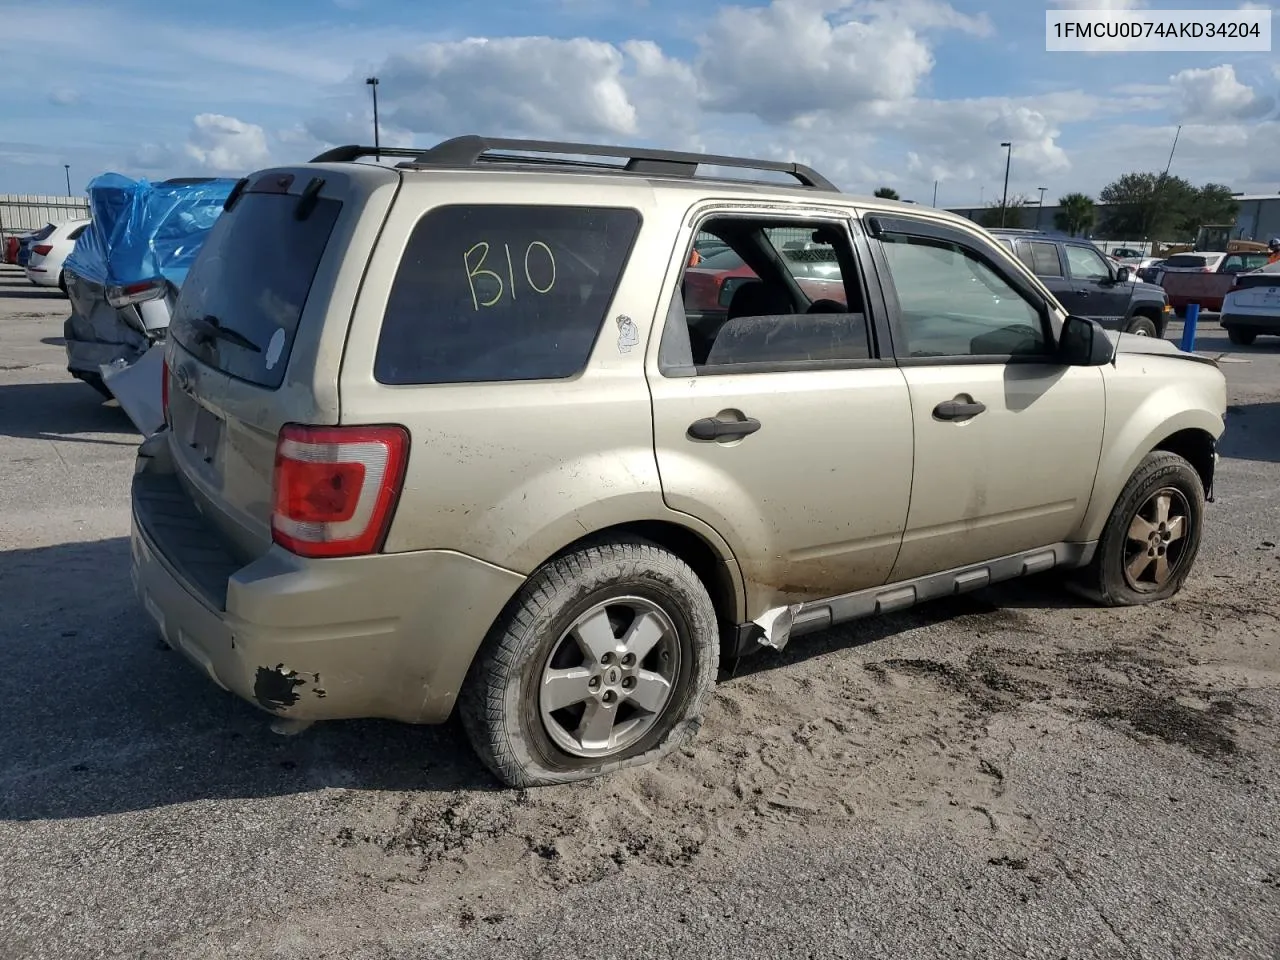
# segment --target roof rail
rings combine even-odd
[[[309,162],[316,163],[352,162],[365,157],[416,157],[422,154],[422,150],[417,148],[375,147],[355,145],[345,145],[331,148],[315,157]]]
[[[471,167],[480,163],[537,164],[584,168],[645,176],[695,177],[699,166],[714,166],[784,173],[794,177],[803,186],[838,193],[838,188],[819,173],[801,164],[665,150],[552,141],[461,136],[443,142],[427,150],[382,150],[383,154],[413,157],[410,161],[399,165],[404,168],[455,167]],[[329,151],[313,162],[342,161],[373,154],[367,147],[341,147]],[[585,162],[567,157],[603,157],[625,159],[625,165]],[[535,156],[518,156],[494,153],[499,150],[531,154]]]

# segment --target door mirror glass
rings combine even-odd
[[[1116,283],[1122,283],[1129,282],[1131,278],[1131,268],[1127,265],[1118,266],[1116,277]]]
[[[1074,366],[1102,366],[1112,362],[1115,351],[1115,345],[1098,322],[1071,314],[1064,322],[1059,343],[1059,354],[1062,362]]]

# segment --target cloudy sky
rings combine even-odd
[[[1280,54],[1045,53],[1045,8],[1054,7],[1264,8],[1277,5],[1235,0],[833,0],[487,0],[467,10],[435,0],[225,0],[199,5],[156,0],[0,0],[0,193],[64,193],[63,163],[70,163],[74,190],[105,169],[149,178],[206,173],[237,175],[268,164],[308,159],[327,144],[372,141],[368,74],[378,74],[384,143],[427,144],[461,133],[521,135],[654,145],[807,161],[853,193],[891,184],[906,197],[930,203],[935,178],[941,206],[975,204],[998,194],[1005,169],[1000,141],[1014,141],[1010,193],[1096,191],[1120,172],[1163,169],[1177,124],[1184,125],[1173,171],[1198,183],[1214,179],[1246,192],[1280,193]]]

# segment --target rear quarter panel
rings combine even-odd
[[[1226,408],[1226,387],[1224,375],[1216,366],[1172,356],[1158,356],[1121,353],[1114,366],[1103,367],[1106,396],[1106,420],[1098,476],[1086,516],[1073,540],[1092,541],[1099,538],[1118,497],[1143,458],[1171,435],[1190,428],[1204,431],[1217,440],[1223,433]]]

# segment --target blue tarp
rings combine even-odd
[[[163,277],[180,288],[194,259],[222,210],[224,201],[236,183],[235,179],[198,179],[151,182],[108,173],[96,177],[88,186],[91,224],[80,236],[64,267],[82,278],[109,287],[136,284]]]

